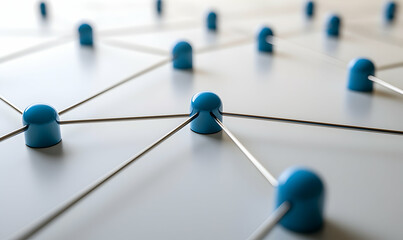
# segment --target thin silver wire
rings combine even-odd
[[[271,215],[246,239],[249,240],[260,240],[264,238],[276,225],[285,215],[290,209],[291,207],[289,202],[283,202],[279,207],[275,209]]]
[[[0,142],[5,140],[9,138],[19,134],[27,130],[28,126],[26,125],[13,131],[0,137]]]
[[[399,67],[402,67],[403,66],[403,62],[396,62],[398,63],[393,63],[386,65],[381,66],[376,68],[377,71],[382,71],[391,69]]]
[[[273,187],[277,187],[278,183],[277,179],[254,157],[245,147],[223,124],[215,115],[211,113],[212,116],[224,131],[238,147],[247,157],[251,162],[257,169],[269,182]]]
[[[150,119],[172,118],[174,118],[188,117],[190,115],[188,114],[171,114],[169,115],[159,115],[147,116],[127,117],[108,118],[88,119],[71,120],[67,120],[59,121],[59,124],[63,125],[68,124],[76,124],[87,123],[102,122],[121,121],[141,120]]]
[[[370,76],[372,75],[368,76],[368,78],[369,80],[389,89],[400,94],[403,94],[403,90],[396,87],[378,78],[374,76]]]
[[[143,45],[140,45],[132,43],[126,43],[121,41],[113,40],[107,39],[109,40],[103,40],[104,43],[115,47],[132,50],[137,51],[139,51],[151,54],[163,56],[169,56],[170,53],[169,52],[165,50],[147,46]]]
[[[137,26],[122,28],[113,29],[100,31],[98,33],[99,36],[104,36],[102,37],[109,36],[118,36],[131,35],[135,34],[137,35],[151,33],[158,31],[165,30],[171,30],[188,29],[193,28],[200,25],[198,21],[192,21],[186,20],[188,21],[165,24],[164,25],[162,30],[160,25],[149,25]]]
[[[224,44],[214,45],[209,46],[196,51],[194,52],[197,54],[209,52],[216,50],[219,50],[231,47],[233,47],[241,45],[250,43],[254,38],[250,37],[246,37],[239,40],[230,42]]]
[[[270,44],[276,45],[275,41],[280,41],[284,43],[298,47],[298,48],[308,50],[313,53],[326,57],[330,60],[336,65],[338,65],[343,68],[345,69],[345,66],[349,64],[348,63],[342,60],[317,51],[310,48],[301,46],[290,41],[288,41],[284,39],[272,36],[271,36],[267,38],[267,40]],[[403,94],[403,90],[396,87],[374,76],[369,76],[368,79],[389,89],[398,93]],[[384,70],[403,65],[402,61],[401,63],[397,63],[383,66],[379,67],[379,70]]]
[[[342,128],[353,130],[364,131],[383,133],[392,134],[402,135],[403,131],[386,129],[376,128],[372,128],[359,126],[347,125],[338,124],[312,121],[302,120],[284,118],[272,117],[255,115],[247,114],[232,113],[226,112],[221,113],[225,116],[236,117],[248,118],[252,118],[262,120],[276,121],[293,123],[298,124],[302,124],[319,126],[323,127]]]
[[[79,102],[73,105],[66,108],[59,112],[59,116],[85,103],[109,91],[127,82],[147,73],[164,65],[171,61],[171,58],[167,58],[139,72],[134,74],[103,90]]]
[[[0,63],[1,63],[15,59],[19,57],[23,56],[43,50],[66,43],[72,39],[72,36],[65,36],[52,40],[27,48],[17,52],[15,52],[6,56],[0,58]]]
[[[338,65],[341,68],[345,69],[346,63],[343,61],[334,57],[327,55],[323,53],[307,47],[303,46],[300,45],[288,40],[286,40],[283,38],[278,37],[274,36],[268,36],[266,39],[267,42],[275,46],[278,46],[277,42],[281,42],[303,50],[306,50],[312,53],[326,57],[329,60],[334,64]],[[247,35],[250,35],[250,34],[240,29],[235,28],[232,30],[235,30],[240,33]],[[291,32],[286,35],[290,37],[295,35],[300,32]],[[250,36],[250,40],[255,38],[254,36]]]
[[[304,50],[306,50],[312,53],[325,57],[329,60],[334,64],[337,65],[341,68],[345,69],[345,66],[349,63],[344,62],[344,61],[334,57],[328,55],[310,48],[306,47],[285,39],[273,36],[271,36],[267,38],[267,42],[271,44],[276,45],[276,41],[281,41],[281,42],[298,48]]]
[[[21,114],[23,114],[23,111],[17,107],[17,106],[13,104],[2,96],[0,96],[0,100],[7,104],[8,105],[16,111]]]
[[[122,163],[113,170],[100,178],[87,188],[69,200],[59,206],[49,213],[45,215],[38,220],[34,222],[11,238],[12,239],[22,240],[27,239],[33,236],[38,232],[45,227],[54,220],[72,207],[87,196],[123,170],[136,160],[164,141],[194,120],[198,116],[198,112],[190,117],[182,123],[150,145],[137,154],[133,157]]]

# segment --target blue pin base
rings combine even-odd
[[[85,24],[81,24],[78,29],[79,36],[79,40],[81,45],[84,46],[92,47],[93,45],[93,31],[92,27],[88,24],[84,23]]]
[[[318,231],[322,228],[324,223],[323,218],[324,196],[324,186],[320,178],[313,172],[304,168],[292,167],[283,172],[279,178],[279,183],[276,194],[276,207],[278,207],[284,202],[289,202],[291,206],[289,211],[285,215],[279,222],[282,226],[289,230],[300,233],[310,233]]]
[[[47,14],[46,3],[44,2],[40,2],[39,7],[40,9],[40,13],[43,19],[46,19],[47,18]]]
[[[162,0],[156,0],[156,10],[158,15],[162,15]]]
[[[28,126],[27,130],[24,132],[26,145],[30,147],[37,148],[43,148],[53,146],[61,141],[61,134],[59,122],[59,118],[58,114],[55,109],[47,105],[40,104],[36,105],[33,105],[24,110],[23,117],[23,124]]]
[[[191,115],[198,113],[200,114],[192,121],[190,126],[191,130],[197,133],[204,134],[209,134],[216,133],[222,130],[215,120],[211,115],[211,113],[215,115],[222,122],[222,104],[220,98],[215,94],[211,92],[201,92],[196,94],[192,97],[190,111],[191,109]]]
[[[273,36],[274,35],[272,30],[268,27],[263,27],[260,31],[257,37],[257,42],[258,50],[259,52],[272,53],[273,51],[273,46],[269,41],[268,43],[268,38]]]
[[[193,56],[192,49],[191,45],[187,42],[182,41],[177,43],[174,47],[172,51],[173,64],[173,68],[175,69],[186,70],[191,70],[193,67]]]
[[[391,22],[393,22],[395,18],[395,15],[397,6],[395,2],[391,1],[387,3],[385,9],[385,20],[390,23]]]
[[[348,89],[355,91],[364,92],[372,92],[373,90],[373,82],[368,79],[368,76],[376,74],[375,73],[375,66],[370,60],[363,58],[356,58],[358,59],[353,59],[349,64],[348,85],[347,84]]]
[[[340,33],[341,22],[341,18],[337,15],[331,15],[328,19],[326,27],[326,32],[329,37],[339,37]]]
[[[217,31],[217,15],[214,11],[208,13],[206,21],[207,29],[211,31]]]
[[[315,6],[313,1],[309,1],[306,3],[305,10],[305,14],[308,19],[312,18],[314,15]]]

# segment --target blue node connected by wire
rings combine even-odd
[[[219,126],[214,118],[211,114],[212,114],[218,119],[222,122],[222,103],[219,97],[215,93],[209,92],[201,92],[196,94],[192,97],[190,109],[192,115],[198,113],[198,116],[192,121],[190,126],[191,130],[197,133],[205,134],[209,134],[216,133],[222,130],[220,126]]]
[[[156,10],[158,15],[161,15],[162,13],[162,6],[163,8],[162,0],[156,0]]]
[[[23,124],[28,127],[24,133],[26,145],[30,147],[37,148],[43,148],[53,146],[61,141],[61,134],[59,122],[59,116],[56,110],[52,107],[48,105],[39,104],[33,105],[25,109],[22,116],[23,120]]]
[[[42,18],[46,18],[47,16],[47,10],[46,3],[44,2],[40,2],[39,5],[40,15],[41,13]]]
[[[323,214],[325,193],[324,185],[321,179],[313,172],[307,169],[298,167],[291,167],[283,172],[278,179],[278,185],[276,195],[276,208],[280,206],[282,203],[287,202],[290,204],[290,209],[280,221],[280,225],[292,231],[303,233],[310,233],[318,231],[322,228],[324,220]]]
[[[390,1],[386,3],[385,8],[385,20],[389,22],[392,22],[395,18],[397,6],[396,2],[392,1]]]
[[[207,15],[206,21],[207,29],[211,31],[217,31],[217,16],[216,12],[212,11],[210,11]]]
[[[372,92],[373,90],[373,82],[369,80],[368,76],[374,76],[375,72],[375,66],[371,60],[364,58],[357,58],[352,60],[351,60],[348,67],[349,68],[348,79],[348,89],[356,91],[365,92]]]
[[[271,53],[273,52],[273,45],[271,42],[274,35],[272,29],[268,27],[263,27],[259,32],[257,37],[257,41],[258,51],[262,52]]]
[[[78,29],[79,37],[80,44],[83,46],[93,46],[93,31],[92,27],[88,24],[86,23],[84,23],[80,25]]]
[[[193,51],[191,45],[187,42],[183,41],[179,41],[174,47],[172,51],[173,65],[175,69],[187,70],[191,70],[193,67]]]
[[[337,15],[333,14],[332,16],[331,14],[327,20],[326,27],[326,32],[328,36],[333,37],[339,37],[340,33],[341,23],[341,18]]]
[[[307,1],[305,7],[305,14],[307,18],[312,18],[314,15],[315,9],[315,5],[313,1]]]

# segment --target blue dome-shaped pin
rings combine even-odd
[[[286,215],[281,219],[280,224],[289,230],[301,233],[308,233],[317,231],[321,229],[324,222],[323,218],[324,198],[325,196],[324,185],[319,177],[311,171],[303,168],[293,167],[283,172],[278,179],[278,185],[276,195],[276,207],[280,206],[283,202],[290,202],[290,208]]]
[[[305,14],[308,18],[312,18],[314,16],[315,6],[314,2],[312,1],[307,1],[305,7]]]
[[[211,31],[217,31],[217,16],[216,12],[212,11],[210,11],[207,15],[206,21],[207,29]]]
[[[258,51],[263,52],[272,53],[273,51],[273,47],[272,43],[268,42],[272,39],[268,39],[270,38],[274,35],[272,30],[268,27],[263,27],[259,32],[257,38]]]
[[[375,72],[375,65],[370,60],[363,58],[357,58],[350,61],[348,68],[349,68],[348,79],[348,88],[351,90],[363,92],[372,92],[373,90],[373,82],[368,79],[370,75],[374,76]]]
[[[172,51],[173,65],[174,68],[177,69],[185,70],[189,70],[193,68],[193,53],[191,45],[187,42],[183,41],[177,43],[174,47]]]
[[[340,35],[341,19],[338,15],[331,15],[328,19],[326,25],[326,31],[327,35],[333,37],[337,37]]]
[[[55,145],[61,141],[61,134],[59,122],[59,116],[55,109],[50,106],[41,104],[29,106],[24,112],[23,115],[23,124],[29,126],[25,132],[25,140],[26,144],[30,147],[39,148],[49,147]]]
[[[156,8],[157,14],[161,15],[162,13],[162,0],[156,0]]]
[[[80,25],[78,29],[80,44],[84,46],[93,46],[93,31],[92,27],[88,24],[86,23],[84,23]]]
[[[386,3],[385,8],[385,17],[386,21],[391,22],[394,20],[396,12],[397,6],[397,5],[394,1],[390,1]]]
[[[222,122],[222,103],[219,97],[215,94],[211,92],[201,92],[196,94],[192,97],[190,110],[192,115],[198,113],[200,114],[193,120],[190,127],[192,131],[203,134],[210,134],[215,133],[221,131],[221,127],[217,123],[210,113],[212,113]]]
[[[40,2],[39,5],[40,15],[41,13],[42,18],[46,18],[47,16],[47,10],[46,3],[44,2]]]

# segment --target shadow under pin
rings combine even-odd
[[[323,42],[325,51],[329,54],[334,56],[335,54],[336,56],[339,49],[340,42],[339,39],[327,36],[323,38]]]
[[[344,105],[346,109],[348,112],[348,116],[352,116],[351,119],[364,119],[362,120],[368,119],[371,113],[372,105],[372,101],[373,97],[369,94],[364,94],[356,92],[348,91],[346,91],[345,99],[345,103]]]

